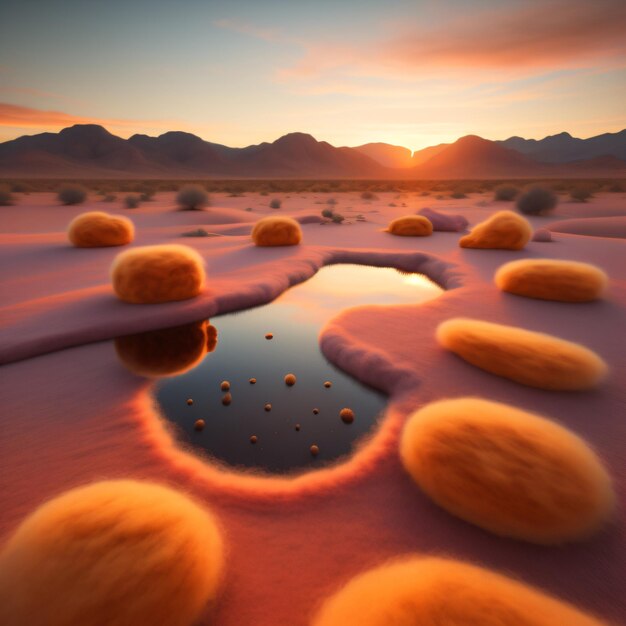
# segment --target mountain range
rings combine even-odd
[[[408,148],[382,143],[371,143],[355,147],[337,147],[304,133],[289,133],[272,142],[236,148],[206,141],[190,133],[173,131],[154,137],[138,134],[126,139],[113,135],[100,125],[84,124],[66,128],[57,133],[41,133],[0,143],[0,177],[81,178],[288,178],[443,179],[557,177],[626,177],[626,130],[581,140],[563,132],[540,140],[512,137],[503,141],[490,141],[474,135],[465,136],[450,144],[439,144],[412,153]]]

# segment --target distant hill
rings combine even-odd
[[[380,143],[370,143],[355,147],[354,149],[369,157],[379,163],[387,167],[394,168],[407,168],[416,163],[412,163],[412,152],[407,148],[390,144]]]
[[[626,151],[619,152],[626,141],[626,132],[602,135],[588,140],[575,139],[565,133],[538,141],[513,137],[503,142],[490,141],[474,135],[463,137],[453,143],[429,147],[411,154],[409,149],[382,143],[367,144],[354,148],[333,146],[306,133],[290,133],[276,140],[242,148],[235,148],[207,141],[189,133],[173,131],[154,137],[137,134],[126,140],[111,134],[100,125],[74,125],[57,133],[43,133],[0,143],[0,177],[151,178],[211,178],[416,179],[567,177],[626,177]],[[609,145],[616,154],[600,154]]]
[[[576,138],[565,132],[546,137],[540,140],[526,139],[514,136],[506,140],[497,142],[505,147],[513,149],[541,162],[552,163],[564,163],[606,156],[612,156],[626,161],[626,129],[616,133],[606,133],[586,139]]]
[[[432,156],[413,168],[416,177],[425,178],[490,178],[527,177],[549,175],[549,168],[516,151],[502,146],[494,142],[472,135],[461,138],[452,144],[444,146]]]

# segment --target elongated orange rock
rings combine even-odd
[[[580,611],[572,605],[552,597],[533,587],[487,569],[452,560],[416,556],[370,570],[355,577],[325,602],[312,622],[312,626],[462,626],[608,626],[603,622]]]
[[[420,215],[409,215],[404,217],[396,218],[390,222],[386,230],[391,234],[398,236],[430,236],[433,232],[433,226],[429,219]]]
[[[532,228],[528,220],[511,211],[499,211],[474,227],[469,234],[462,237],[459,241],[460,247],[467,248],[520,250],[524,248],[532,236]]]
[[[131,220],[125,217],[112,215],[105,212],[94,211],[80,214],[72,220],[68,227],[68,240],[76,247],[90,248],[95,247],[108,247],[126,245],[134,240],[134,226]]]
[[[209,513],[181,493],[157,484],[130,480],[100,482],[68,491],[42,505],[20,525],[0,554],[0,623],[4,626],[65,626],[79,624],[93,626],[128,626],[167,624],[171,626],[190,626],[195,623],[207,604],[216,599],[223,568],[223,550],[221,534],[215,521]]]
[[[455,318],[439,324],[436,334],[438,342],[445,348],[455,353],[469,363],[493,374],[507,378],[519,383],[548,390],[585,390],[595,387],[606,375],[608,368],[604,361],[592,351],[578,344],[566,341],[553,336],[516,327],[501,325],[483,321],[461,318]]]
[[[567,302],[589,302],[602,297],[608,283],[608,277],[601,269],[586,263],[563,260],[541,259],[524,259],[507,263],[499,268],[495,275],[495,283],[501,290],[522,296],[540,299]]]
[[[111,270],[113,289],[120,299],[130,303],[143,304],[160,303],[190,299],[200,294],[203,288],[205,279],[204,263],[202,257],[190,247],[176,244],[166,244],[134,248],[121,253],[114,260]]]
[[[496,534],[543,544],[550,544],[583,539],[599,529],[612,515],[615,500],[610,478],[599,459],[584,441],[572,432],[547,419],[508,405],[475,398],[461,398],[431,403],[413,414],[406,424],[401,438],[400,453],[404,467],[421,489],[438,504],[452,514]]]

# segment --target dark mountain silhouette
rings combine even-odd
[[[586,139],[576,138],[565,132],[546,137],[540,140],[526,139],[514,136],[506,140],[496,142],[502,145],[527,155],[537,161],[551,163],[563,163],[605,156],[612,156],[626,161],[626,129],[616,133],[606,133]]]
[[[112,174],[121,171],[130,171],[140,174],[158,173],[159,168],[148,162],[141,151],[125,140],[113,135],[99,125],[77,125],[64,129],[58,133],[44,133],[32,136],[25,136],[0,144],[0,172],[11,173],[15,169],[19,175],[30,175],[47,176],[71,174],[75,170],[90,175],[94,171]]]
[[[619,147],[626,138],[626,132],[604,135],[588,140],[578,140],[564,133],[538,142],[516,138],[501,142],[494,142],[472,135],[464,137],[451,144],[439,144],[411,154],[408,149],[388,144],[367,144],[357,148],[337,147],[304,133],[290,133],[276,140],[242,148],[234,148],[206,141],[190,133],[171,131],[156,137],[137,134],[126,140],[111,134],[99,125],[74,125],[57,133],[43,133],[0,143],[0,176],[8,177],[157,178],[359,178],[367,179],[561,177],[605,176],[609,177],[626,176],[626,161],[617,156],[603,154],[592,157],[572,158],[566,163],[545,162],[506,145],[519,145],[525,150],[542,142],[545,149],[564,151],[569,144],[577,147],[583,142],[586,150],[601,151],[608,144]],[[389,167],[393,163],[409,163],[404,167]],[[578,154],[573,148],[569,155]]]

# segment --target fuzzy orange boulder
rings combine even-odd
[[[609,476],[595,453],[575,434],[551,421],[508,405],[475,398],[462,398],[431,403],[412,415],[405,426],[401,439],[400,454],[405,469],[425,493],[448,512],[496,534],[543,544],[553,544],[585,538],[601,527],[611,515],[614,507],[614,495]]]
[[[521,250],[530,241],[533,231],[529,222],[521,216],[511,211],[499,211],[474,227],[471,232],[460,239],[458,244],[463,248],[498,249]]]
[[[119,337],[114,341],[117,354],[123,364],[132,372],[142,376],[151,377],[162,377],[178,375],[192,369],[204,358],[206,354],[213,351],[217,343],[217,330],[205,320],[180,326]]]
[[[96,211],[80,214],[71,221],[68,227],[68,238],[72,245],[85,248],[119,246],[131,243],[134,238],[134,226],[130,219],[122,216],[116,216],[103,212]]]
[[[397,236],[430,236],[433,232],[433,225],[429,219],[421,215],[409,215],[403,217],[397,218],[391,221],[385,231]]]
[[[121,480],[102,482],[71,490],[42,505],[20,525],[0,554],[0,623],[4,626],[68,626],[82,624],[92,626],[136,626],[143,624],[154,626],[188,626],[195,622],[207,604],[216,599],[223,567],[223,548],[221,534],[212,516],[181,493],[152,483]]]
[[[111,274],[114,291],[120,299],[130,303],[150,304],[184,300],[195,297],[201,293],[205,280],[204,261],[196,251],[189,247],[176,244],[167,244],[135,248],[121,253],[115,259],[111,268]]]
[[[261,218],[255,225],[252,232],[252,238],[255,245],[262,247],[287,246],[296,245],[300,243],[302,239],[302,231],[299,223],[292,218],[279,216]]]
[[[487,569],[448,559],[417,556],[377,567],[355,577],[333,596],[327,599],[312,622],[312,626],[562,626],[608,626],[603,622],[582,612],[572,605],[552,597],[533,587]]]
[[[520,328],[464,318],[456,318],[440,323],[435,334],[440,344],[473,365],[491,373],[529,386],[550,390],[585,390],[595,387],[606,375],[608,368],[604,361],[592,351],[578,344],[566,341],[550,335]]]
[[[495,283],[501,290],[522,296],[547,300],[552,300],[566,302],[588,302],[601,298],[608,283],[608,277],[601,269],[586,263],[563,260],[541,259],[524,259],[508,263],[499,268],[495,275]]]

